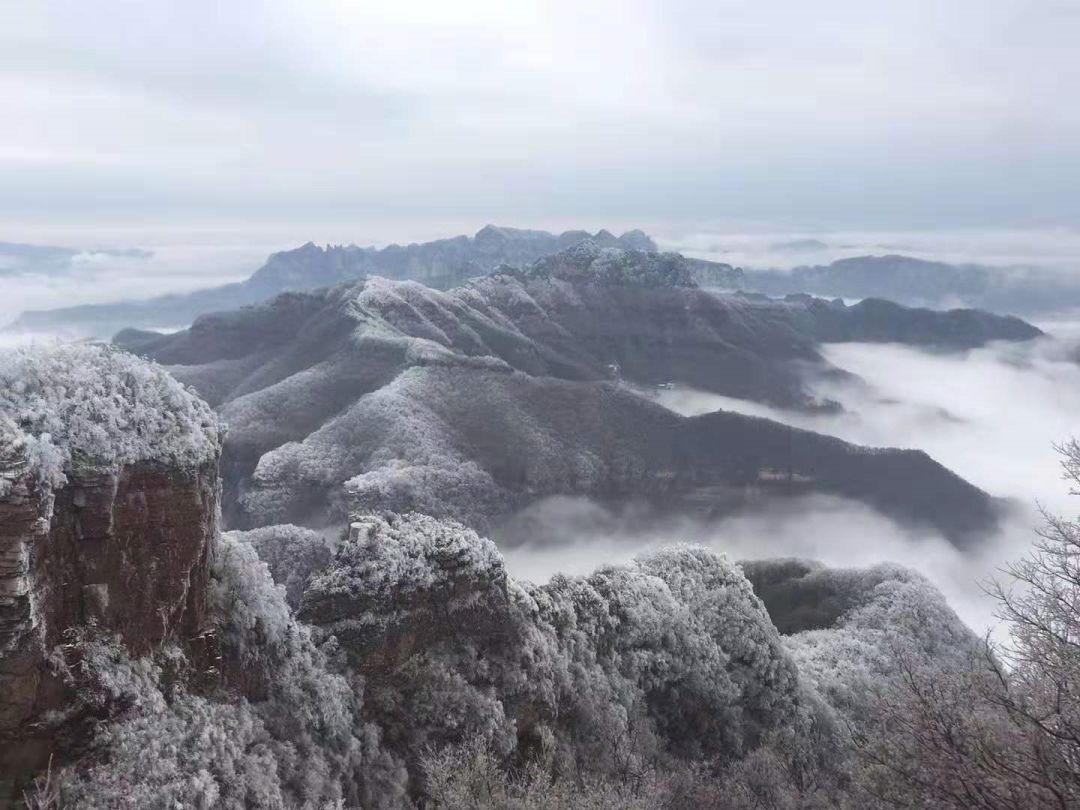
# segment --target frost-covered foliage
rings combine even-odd
[[[1006,578],[988,586],[998,605],[998,614],[1011,632],[1004,643],[993,645],[989,640],[968,652],[960,665],[945,667],[919,649],[901,648],[891,658],[897,676],[879,686],[880,698],[866,719],[859,744],[862,784],[867,794],[884,799],[903,795],[912,806],[967,810],[1044,810],[1080,807],[1080,620],[1080,522],[1047,514],[1046,522],[1026,556],[1002,571]],[[1080,445],[1075,440],[1061,447],[1062,468],[1075,494],[1080,483]]]
[[[332,566],[312,583],[313,598],[323,599],[348,598],[351,605],[365,611],[397,601],[411,602],[413,594],[453,593],[458,590],[477,591],[493,585],[505,584],[506,575],[502,558],[493,542],[460,525],[416,514],[403,518],[393,515],[384,517],[364,516],[351,524],[349,538],[335,558]]]
[[[947,604],[939,591],[918,573],[891,564],[879,565],[865,570],[827,569],[815,563],[784,560],[747,563],[746,570],[779,626],[795,631],[783,639],[797,661],[802,678],[852,721],[868,716],[868,708],[877,698],[876,687],[895,676],[895,656],[899,651],[942,667],[963,666],[978,641]]]
[[[269,808],[394,807],[404,803],[404,775],[401,764],[379,750],[377,730],[361,719],[362,685],[333,668],[325,650],[312,643],[309,629],[292,619],[280,586],[274,585],[251,545],[226,535],[219,550],[210,601],[222,648],[225,682],[207,689],[197,685],[222,674],[176,649],[161,650],[155,658],[132,661],[122,647],[107,640],[86,639],[73,647],[80,663],[71,676],[86,704],[113,717],[99,732],[90,756],[61,774],[63,806],[74,808],[126,807]]]
[[[848,800],[844,787],[830,780],[827,768],[817,771],[821,779],[805,780],[791,769],[783,754],[773,747],[761,747],[742,759],[725,766],[712,763],[672,763],[663,767],[635,766],[614,774],[567,770],[549,748],[517,769],[507,769],[499,757],[481,739],[431,752],[422,760],[431,807],[441,810],[634,810],[817,810],[831,809],[864,810],[869,806]]]
[[[949,622],[919,578],[888,567],[861,574],[781,563],[766,592],[780,614],[799,600],[776,597],[783,582],[799,581],[804,593],[833,591],[841,608],[831,621],[783,640],[740,567],[705,549],[680,545],[581,577],[556,576],[543,587],[509,578],[495,545],[464,526],[422,515],[359,516],[325,568],[309,577],[297,619],[249,538],[256,537],[284,572],[290,559],[309,560],[295,548],[308,533],[290,526],[222,536],[208,596],[214,643],[134,661],[109,640],[86,635],[59,654],[85,709],[104,719],[87,759],[59,773],[65,807],[322,807],[556,808],[872,808],[852,786],[851,712],[866,703],[844,697],[859,666],[878,667],[889,628],[935,656]],[[749,567],[756,582],[765,582],[769,572],[759,564]]]
[[[360,520],[327,571],[313,579],[304,599],[303,617],[337,638],[351,662],[368,676],[366,707],[394,749],[415,752],[427,745],[457,744],[479,736],[500,756],[523,756],[548,740],[572,768],[609,773],[653,763],[701,757],[727,760],[744,756],[781,724],[794,730],[803,701],[794,667],[760,603],[734,564],[701,549],[680,548],[652,556],[630,566],[605,568],[586,578],[555,577],[549,585],[537,586],[508,579],[495,547],[465,527],[419,515],[387,516]]]
[[[343,486],[351,507],[364,511],[421,512],[483,527],[490,516],[497,515],[535,493],[594,491],[617,477],[629,483],[645,478],[643,456],[650,437],[637,435],[609,442],[610,434],[630,417],[611,412],[613,398],[623,410],[654,412],[654,406],[615,389],[589,391],[558,381],[537,382],[525,376],[462,369],[410,368],[379,390],[368,394],[303,441],[286,443],[261,457],[243,501],[249,513],[266,520],[280,520],[304,508],[305,498]]]
[[[143,461],[161,462],[186,468],[212,461],[220,452],[222,428],[209,406],[160,368],[109,346],[82,344],[59,344],[18,348],[0,355],[0,460],[19,458],[36,477],[57,486],[65,481],[65,472],[83,467],[110,468]]]
[[[268,568],[273,581],[285,587],[286,600],[292,609],[298,608],[304,590],[310,577],[328,566],[332,558],[335,543],[323,533],[289,524],[262,527],[248,531],[237,531],[226,533],[233,542],[250,544]]]

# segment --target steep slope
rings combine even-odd
[[[726,412],[686,419],[613,384],[562,381],[494,371],[456,367],[409,369],[377,391],[362,398],[301,441],[289,442],[262,455],[249,481],[240,485],[238,518],[258,523],[292,521],[314,525],[341,521],[348,504],[372,510],[411,510],[457,518],[480,528],[542,496],[578,493],[610,501],[646,500],[659,510],[722,515],[769,497],[821,492],[862,500],[897,521],[937,529],[961,545],[994,528],[993,500],[918,451],[873,451],[769,421]]]
[[[271,254],[265,265],[245,281],[190,293],[163,296],[144,301],[131,301],[25,312],[10,326],[9,330],[107,337],[124,328],[158,328],[188,325],[200,314],[227,310],[262,302],[284,292],[310,290],[361,280],[370,275],[418,281],[428,286],[446,289],[504,264],[521,268],[588,238],[603,246],[656,251],[655,243],[641,231],[630,231],[617,238],[609,232],[568,231],[557,235],[542,231],[486,226],[472,237],[463,236],[404,246],[394,244],[381,249],[358,247],[354,245],[319,247],[310,242],[297,249]]]
[[[362,285],[281,297],[263,307],[204,316],[185,332],[167,336],[134,335],[131,346],[165,364],[209,400],[230,426],[224,461],[226,515],[238,527],[286,521],[316,526],[343,522],[349,497],[372,508],[417,509],[482,525],[545,494],[585,494],[603,498],[645,497],[664,509],[684,505],[724,512],[765,494],[819,490],[864,500],[896,519],[923,521],[959,541],[994,524],[992,501],[923,455],[896,451],[871,454],[830,439],[733,414],[684,420],[635,394],[625,383],[651,385],[673,381],[728,395],[799,407],[819,407],[803,393],[805,371],[830,372],[816,349],[819,337],[897,339],[965,346],[992,338],[1022,338],[1038,332],[1021,323],[980,315],[878,310],[800,298],[784,301],[717,295],[695,288],[688,265],[677,255],[606,249],[588,241],[538,262],[530,270],[497,273],[444,293],[415,284],[373,279]]]

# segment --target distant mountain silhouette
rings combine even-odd
[[[775,296],[797,293],[846,298],[882,298],[906,305],[939,308],[962,306],[979,308],[999,313],[1026,316],[1080,306],[1080,282],[1047,271],[1021,268],[996,268],[973,264],[952,264],[900,255],[848,257],[828,265],[799,267],[790,271],[770,270],[747,270],[733,284],[725,285]]]
[[[618,247],[656,251],[656,244],[642,231],[634,230],[617,237],[604,229],[595,234],[579,230],[557,234],[488,225],[471,237],[464,236],[406,245],[393,244],[381,249],[351,245],[320,247],[310,242],[298,248],[272,254],[265,265],[244,281],[182,294],[172,294],[141,301],[128,301],[25,312],[8,328],[15,331],[54,332],[76,336],[107,337],[124,328],[173,328],[188,325],[199,315],[263,302],[283,292],[310,290],[361,280],[370,275],[403,280],[415,280],[437,289],[446,289],[473,277],[483,275],[502,265],[524,267],[539,259],[588,239],[603,247]]]

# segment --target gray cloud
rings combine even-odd
[[[6,113],[0,140],[0,210],[26,219],[126,218],[266,220],[304,217],[444,219],[464,214],[482,219],[618,216],[642,221],[738,216],[804,221],[866,221],[886,225],[1065,220],[1076,214],[1080,113],[1068,102],[1080,62],[1072,51],[1080,23],[1072,4],[1010,0],[915,1],[883,8],[850,0],[739,2],[635,2],[415,3],[404,4],[267,2],[156,4],[46,0],[17,7],[0,34],[0,85]]]

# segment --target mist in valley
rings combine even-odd
[[[7,326],[25,311],[143,299],[171,293],[179,293],[240,280],[247,277],[264,262],[269,251],[267,244],[178,243],[170,241],[161,244],[152,240],[132,246],[121,244],[119,248],[130,251],[130,255],[101,252],[76,245],[70,259],[47,268],[31,261],[22,261],[0,269],[0,330]],[[66,336],[61,330],[30,334],[0,333],[0,345]],[[40,234],[41,245],[66,244],[71,235],[61,231],[53,234]],[[184,328],[187,323],[162,323],[155,326],[163,331]]]
[[[840,403],[842,412],[820,414],[791,411],[676,386],[671,390],[637,390],[686,417],[722,409],[767,418],[868,446],[917,448],[1002,501],[1000,532],[981,537],[971,550],[962,551],[934,532],[897,524],[865,506],[837,498],[813,495],[792,500],[764,499],[727,518],[710,521],[694,515],[657,517],[643,503],[611,507],[578,498],[551,498],[533,506],[502,527],[496,536],[504,540],[508,565],[517,575],[542,581],[557,572],[586,573],[601,564],[623,562],[646,550],[678,542],[703,544],[736,560],[790,557],[816,560],[835,567],[861,567],[889,561],[918,570],[940,588],[962,619],[978,633],[997,626],[994,602],[984,590],[1007,563],[1027,553],[1043,520],[1038,508],[1069,516],[1077,513],[1077,502],[1063,478],[1055,446],[1076,434],[1075,416],[1080,410],[1080,364],[1076,363],[1078,329],[1069,320],[1045,324],[1049,336],[1030,343],[998,344],[962,353],[931,352],[893,344],[830,344],[823,351],[830,364],[854,376],[840,382],[834,375],[812,379],[812,389],[819,398]]]

